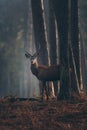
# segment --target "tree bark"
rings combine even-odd
[[[37,49],[37,52],[40,45],[40,49],[38,59],[39,64],[48,65],[48,55],[47,46],[45,34],[44,24],[43,13],[41,2],[41,0],[31,0],[32,11],[33,19],[34,33],[35,39],[36,51]],[[40,94],[42,90],[42,86],[40,82],[40,88],[39,86],[40,90]]]
[[[79,91],[80,87],[79,89],[81,82],[80,67],[80,60],[81,60],[79,56],[80,56],[79,53],[79,33],[78,18],[78,0],[71,0],[71,45],[73,53],[73,57],[72,57],[74,60],[75,62],[76,72],[75,74],[75,69],[72,65],[72,74],[73,72],[72,76],[73,74],[72,79],[72,81],[74,80],[74,82],[72,82],[72,89],[74,91],[78,93],[79,93]],[[73,79],[73,77],[77,77],[78,78]]]
[[[60,92],[58,96],[58,99],[69,99],[70,96],[69,91],[69,82],[68,67],[68,0],[62,0],[64,1],[59,0],[55,0],[54,2],[53,0],[54,9],[57,22],[58,28],[59,40],[60,56],[60,62],[61,66],[63,65],[62,69],[60,70],[62,71],[60,83]]]
[[[31,0],[32,10],[33,18],[34,32],[35,39],[36,49],[38,50],[40,44],[39,58],[37,59],[39,59],[39,63],[41,64],[48,65],[48,56],[47,45],[45,35],[44,27],[43,12],[41,5],[41,0],[36,0],[38,1],[34,0]]]
[[[50,61],[51,65],[55,64],[53,65],[57,64],[57,44],[59,43],[56,43],[56,31],[55,26],[56,28],[55,22],[55,18],[53,9],[52,5],[52,1],[49,0],[49,42],[50,46],[49,44],[50,56]],[[56,80],[54,83],[53,81],[55,95],[57,96],[58,92],[58,83]]]

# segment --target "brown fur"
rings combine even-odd
[[[48,100],[48,94],[46,84],[47,81],[55,81],[60,80],[60,69],[61,71],[60,65],[53,65],[49,66],[41,65],[38,64],[37,60],[34,59],[38,56],[35,54],[37,54],[36,52],[33,56],[27,52],[26,52],[25,56],[28,58],[30,58],[31,64],[31,70],[34,75],[41,81],[42,81],[42,85],[43,83],[42,88],[42,101],[43,99],[43,94],[45,89],[47,97]]]
[[[42,99],[43,101],[44,89],[46,92],[47,100],[48,98],[48,90],[46,86],[46,82],[49,81],[55,81],[60,80],[60,65],[56,65],[48,66],[41,65],[31,64],[31,70],[34,75],[40,80],[41,80],[43,85],[42,90]]]
[[[59,65],[45,66],[44,65],[36,67],[35,65],[31,65],[31,70],[32,72],[39,80],[44,81],[55,81],[60,79],[60,66]]]

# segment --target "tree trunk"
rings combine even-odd
[[[83,84],[83,88],[86,92],[87,94],[87,73],[86,60],[86,51],[85,53],[86,49],[84,45],[84,42],[82,38],[82,33],[80,37],[81,43],[81,57],[82,71],[82,78]]]
[[[50,54],[50,61],[51,65],[55,64],[53,65],[57,64],[57,44],[59,43],[56,43],[56,31],[55,26],[56,28],[55,23],[55,18],[52,5],[52,1],[49,0],[49,42],[50,46],[49,44]],[[58,92],[58,83],[56,80],[54,83],[53,81],[55,95],[57,96]]]
[[[71,0],[71,44],[73,55],[73,57],[72,57],[75,63],[74,67],[75,66],[74,68],[72,65],[72,74],[73,72],[72,76],[73,74],[72,78],[72,82],[73,81],[73,77],[75,77],[76,77],[72,83],[72,90],[78,93],[79,93],[80,89],[79,91],[80,87],[79,89],[81,82],[80,68],[80,64],[79,49],[79,33],[78,18],[78,0]],[[76,71],[76,73],[74,72]],[[75,69],[76,67],[76,70]],[[75,83],[76,82],[78,83]]]
[[[43,11],[41,5],[41,0],[37,0],[37,3],[36,0],[31,0],[32,10],[33,20],[34,30],[35,42],[37,51],[39,47],[40,44],[40,49],[39,56],[38,60],[39,58],[39,63],[42,64],[47,65],[48,63],[48,58],[47,45],[45,35],[44,24],[43,15]]]
[[[64,66],[62,68],[61,72],[62,71],[61,75],[60,86],[60,92],[58,96],[58,99],[68,99],[70,97],[69,92],[69,82],[68,77],[69,79],[68,72],[68,0],[62,0],[64,1],[59,0],[55,0],[54,2],[53,0],[54,9],[56,17],[58,27],[59,41],[60,47],[59,45],[60,51],[60,64]]]
[[[31,0],[32,11],[33,19],[34,33],[35,39],[36,51],[37,49],[37,52],[40,45],[40,49],[38,59],[39,64],[48,65],[48,55],[47,46],[45,34],[44,24],[43,13],[41,2],[41,0],[36,0],[38,1],[34,0]],[[40,85],[40,94],[42,90],[41,84]]]

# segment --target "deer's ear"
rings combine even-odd
[[[26,54],[25,54],[26,58],[31,58]]]
[[[33,57],[37,57],[39,54],[39,52],[35,52],[37,53],[34,53]]]
[[[39,55],[40,49],[40,44],[39,47],[35,53],[34,52],[33,57],[37,57]]]
[[[25,54],[26,58],[31,58],[31,53],[30,55],[27,51]]]

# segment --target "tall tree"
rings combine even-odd
[[[55,14],[57,22],[58,28],[59,43],[60,53],[60,62],[61,66],[63,65],[62,69],[61,69],[62,71],[60,83],[60,92],[58,98],[59,99],[65,99],[69,98],[70,94],[69,96],[69,87],[68,76],[69,78],[68,73],[68,0],[62,0],[64,1],[58,0],[54,0],[56,1],[51,1],[53,2]]]
[[[87,84],[87,72],[86,59],[86,51],[85,53],[86,49],[84,46],[84,42],[82,38],[82,33],[80,37],[81,43],[81,56],[82,70],[82,78],[83,84],[83,88],[87,93],[87,86],[86,88]]]
[[[32,11],[33,19],[34,32],[35,40],[35,41],[36,48],[37,52],[40,45],[39,57],[38,55],[38,61],[39,63],[44,65],[48,65],[48,55],[47,46],[45,34],[44,24],[43,13],[42,7],[41,0],[36,0],[38,1],[34,0],[31,0]],[[41,90],[41,84],[40,87],[40,94],[41,92],[42,88]]]
[[[52,4],[52,1],[49,0],[49,42],[50,46],[49,44],[50,48],[49,46],[50,50],[50,63],[53,64],[57,64],[57,44],[59,43],[56,43],[56,31],[55,18]],[[57,96],[58,92],[58,82],[54,81],[56,82],[53,82],[55,95]]]
[[[53,9],[52,2],[53,1],[47,0],[42,1],[44,2],[44,10],[45,18],[46,26],[47,36],[48,44],[49,56],[50,64],[53,65],[57,64],[57,49],[58,45],[57,44],[59,43],[56,43],[56,33],[55,18]],[[55,93],[53,94],[57,95],[58,87],[58,82],[54,81],[56,82],[53,82],[53,84],[50,84],[54,87],[54,91]]]
[[[80,62],[81,58],[80,60],[79,47],[79,27],[78,22],[79,24],[78,19],[78,0],[71,0],[71,18],[70,16],[71,20],[71,48],[69,49],[72,49],[71,53],[73,53],[72,60],[75,62],[72,62],[73,66],[72,67],[72,71],[73,75],[71,81],[74,81],[73,80],[74,76],[75,77],[74,82],[72,82],[72,91],[73,90],[78,92],[79,94],[80,88],[79,88],[81,84],[80,66]]]
[[[82,74],[83,76],[82,75],[83,80],[83,84],[84,88],[86,91],[87,93],[87,42],[86,44],[87,40],[87,12],[86,14],[87,10],[87,1],[85,0],[84,1],[80,0],[78,1],[79,3],[79,8],[80,22],[80,32],[81,36],[80,34],[81,38],[81,43],[82,49],[81,47],[82,51]]]
[[[47,46],[45,34],[44,27],[43,12],[41,2],[41,0],[37,0],[37,3],[36,0],[31,0],[32,10],[33,20],[34,30],[35,42],[37,51],[38,50],[40,44],[39,60],[39,63],[42,64],[47,65],[48,63],[48,57]]]

